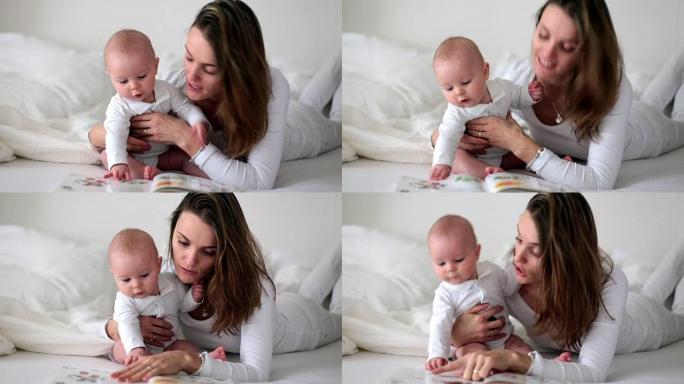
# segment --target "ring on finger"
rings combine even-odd
[[[478,137],[480,137],[481,139],[482,135],[482,131],[478,131]]]

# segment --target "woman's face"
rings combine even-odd
[[[543,12],[534,34],[532,48],[532,66],[538,80],[547,84],[557,84],[562,83],[570,77],[575,68],[578,55],[578,32],[573,19],[559,6],[555,4],[549,4]]]
[[[196,27],[192,27],[187,37],[185,48],[184,68],[186,73],[186,84],[185,91],[188,98],[194,102],[198,102],[216,99],[220,89],[221,85],[219,77],[219,70],[213,48],[205,38],[202,32]]]
[[[208,225],[197,215],[187,211],[185,211],[180,214],[175,227],[172,239],[172,253],[176,274],[180,281],[187,285],[207,277],[212,272],[217,254],[217,241],[213,228]]]
[[[539,237],[536,225],[529,211],[525,210],[519,220],[517,227],[517,234],[515,243],[513,263],[515,268],[516,278],[519,284],[523,285],[530,284],[535,284],[540,281],[541,271],[541,249],[539,243]]]

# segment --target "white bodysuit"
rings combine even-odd
[[[210,136],[210,143],[194,156],[193,161],[214,181],[235,186],[247,190],[261,190],[273,188],[282,161],[313,157],[341,145],[341,123],[325,118],[320,112],[305,104],[290,101],[290,90],[288,82],[279,70],[272,67],[270,71],[272,87],[271,99],[268,104],[268,127],[265,135],[250,152],[245,161],[230,158],[221,151],[227,145],[222,131],[214,131]],[[170,72],[167,81],[183,89],[185,84],[185,71]]]
[[[530,106],[535,103],[530,96],[527,86],[519,86],[505,79],[491,79],[486,82],[492,101],[486,104],[480,104],[470,107],[460,107],[449,103],[439,127],[439,136],[435,144],[433,159],[433,166],[439,164],[451,166],[453,162],[455,151],[466,129],[465,124],[478,117],[495,116],[505,118],[511,107],[521,108]],[[487,150],[486,154],[476,156],[481,160],[492,166],[500,166],[502,156],[509,151],[502,148],[492,147]]]
[[[655,157],[684,145],[684,123],[667,117],[663,112],[664,106],[658,106],[655,100],[667,98],[669,102],[675,93],[670,93],[668,97],[663,97],[661,92],[670,92],[670,89],[660,89],[662,84],[670,82],[677,84],[677,88],[682,85],[681,73],[684,73],[684,58],[680,56],[664,67],[659,76],[672,75],[668,81],[653,81],[640,100],[633,100],[632,86],[625,76],[621,81],[618,99],[614,107],[602,121],[599,128],[599,136],[596,140],[578,142],[572,131],[574,126],[571,121],[564,121],[560,124],[551,126],[543,123],[538,119],[532,107],[520,108],[514,116],[523,121],[534,141],[547,149],[528,166],[546,180],[563,185],[573,190],[608,190],[614,187],[622,161],[641,158]],[[522,60],[509,67],[503,76],[520,85],[527,84],[535,77],[528,60]],[[569,155],[576,159],[586,160],[585,164],[564,160],[558,155]],[[675,71],[663,72],[674,66],[681,72],[678,76]]]
[[[621,354],[642,351],[654,350],[684,338],[684,289],[678,288],[682,295],[676,296],[673,308],[678,308],[682,313],[677,314],[665,308],[663,302],[672,292],[677,285],[684,287],[684,247],[679,247],[664,258],[656,271],[650,276],[641,293],[628,292],[628,283],[623,271],[614,266],[611,278],[605,283],[602,293],[602,298],[608,313],[601,309],[586,335],[582,339],[580,349],[571,351],[580,354],[577,362],[567,363],[549,359],[536,358],[527,373],[545,379],[567,380],[573,382],[590,382],[605,381],[614,354]],[[531,332],[536,321],[536,313],[529,307],[516,290],[515,294],[506,298],[510,313],[524,325],[536,346],[546,349],[562,350],[552,339],[545,335],[535,335]],[[512,265],[505,270],[512,277],[516,276]]]
[[[111,98],[106,111],[106,118],[104,124],[106,132],[105,136],[107,159],[109,168],[117,164],[127,164],[126,142],[129,134],[130,118],[148,112],[158,112],[166,114],[172,111],[192,126],[197,123],[207,121],[200,108],[191,103],[178,88],[162,80],[156,80],[154,90],[155,101],[151,103],[127,99],[117,94]],[[151,149],[143,153],[132,155],[137,159],[147,165],[156,167],[158,156],[168,150],[168,145],[159,143],[150,143]]]
[[[178,320],[178,313],[192,311],[200,304],[193,300],[191,292],[172,273],[160,273],[158,281],[160,294],[141,298],[132,298],[117,291],[115,302],[113,319],[117,321],[119,334],[127,355],[134,348],[141,347],[151,349],[145,345],[140,331],[139,316],[153,316],[159,318],[163,318],[173,326],[172,330],[175,334],[175,338],[165,343],[165,347],[178,339],[184,339]]]
[[[512,324],[508,318],[508,311],[504,297],[512,294],[519,288],[514,276],[510,276],[498,266],[490,262],[484,261],[477,264],[478,279],[456,284],[441,282],[435,292],[429,330],[428,359],[441,357],[445,359],[449,358],[452,322],[477,304],[486,303],[493,305],[500,305],[505,309],[499,314],[507,320],[503,330],[507,337],[486,343],[490,349],[503,349],[506,341],[513,332]]]

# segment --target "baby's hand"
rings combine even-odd
[[[205,289],[204,291],[204,285],[202,281],[198,281],[194,283],[193,282],[191,289],[193,299],[196,303],[200,303],[203,301]]]
[[[207,123],[205,122],[199,122],[192,127],[194,135],[200,140],[202,144],[206,144],[208,141],[209,127]]]
[[[544,89],[542,83],[536,80],[534,80],[529,84],[528,89],[529,93],[534,102],[538,102],[542,100],[544,96]]]
[[[451,167],[447,165],[441,164],[439,164],[434,166],[433,165],[432,170],[430,176],[430,180],[434,181],[441,180],[442,180],[448,177],[451,172]]]
[[[131,177],[128,165],[126,164],[116,164],[110,168],[109,172],[106,173],[104,177],[108,178],[112,177],[118,180],[123,179],[127,180],[131,180]]]
[[[140,347],[136,348],[134,348],[127,356],[125,360],[125,365],[129,365],[135,362],[142,356],[151,355],[151,353],[147,351],[147,349]]]
[[[443,358],[437,357],[439,358],[433,358],[426,361],[425,365],[425,369],[429,371],[431,371],[447,364],[447,360]]]

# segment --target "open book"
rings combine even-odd
[[[109,377],[112,372],[95,369],[87,369],[67,366],[63,366],[56,376],[54,376],[50,382],[52,384],[76,384],[89,383],[110,384],[121,383]],[[164,383],[180,383],[209,384],[232,384],[233,380],[215,380],[207,377],[189,376],[182,374],[171,376],[154,376],[147,383],[155,383],[159,384]]]
[[[208,179],[183,174],[173,173],[160,173],[151,180],[147,180],[137,179],[128,181],[124,180],[107,179],[76,174],[69,174],[56,189],[56,191],[67,192],[180,192],[187,191],[210,192],[229,192],[238,191],[239,189],[232,186],[218,183]]]
[[[521,173],[505,172],[490,174],[483,180],[467,175],[451,175],[443,180],[437,181],[433,181],[406,176],[401,178],[397,184],[396,192],[489,192],[522,191],[561,192],[568,192],[562,186],[546,181],[536,176]]]
[[[438,375],[434,375],[422,369],[410,369],[404,368],[386,379],[379,382],[383,384],[435,384],[486,383],[495,384],[493,383],[510,384],[563,384],[568,382],[540,379],[530,376],[511,373],[501,373],[495,374],[486,378],[481,381],[472,381],[466,380],[452,373],[446,373]]]

